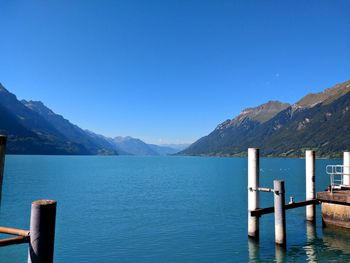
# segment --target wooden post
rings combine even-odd
[[[3,135],[0,135],[0,204],[1,202],[2,193],[3,179],[4,170],[5,160],[5,156],[6,148],[7,136]]]
[[[274,180],[274,206],[275,214],[274,212],[275,220],[275,243],[281,247],[285,247],[286,245],[286,226],[285,209],[284,204],[285,206],[285,190],[284,181],[280,180]]]
[[[349,186],[350,186],[350,152],[344,152],[343,155],[343,174],[344,172],[343,179],[343,184]]]
[[[306,200],[311,200],[316,198],[315,183],[315,151],[309,150],[307,150],[305,154],[306,154]],[[315,204],[306,206],[306,220],[309,221],[315,222]]]
[[[52,200],[40,200],[32,202],[31,212],[30,227],[30,239],[28,255],[28,263],[53,263],[54,247],[55,224],[56,214],[56,201]]]
[[[258,190],[259,184],[259,149],[253,148],[249,148],[248,151],[248,236],[257,239],[259,238],[259,217],[255,216],[251,216],[249,212],[259,208],[259,194]]]

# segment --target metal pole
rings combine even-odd
[[[250,215],[249,211],[253,211],[259,207],[259,191],[257,190],[259,186],[259,149],[253,148],[249,148],[248,151],[248,236],[257,239],[259,238],[259,217]]]
[[[343,184],[349,186],[350,186],[350,152],[344,152],[343,155],[343,175]]]
[[[315,183],[315,151],[309,150],[307,150],[305,154],[306,156],[306,200],[311,200],[316,198]],[[315,220],[315,204],[306,206],[306,220],[314,222]]]
[[[6,148],[7,136],[3,135],[0,135],[0,204],[1,202],[2,193],[3,179],[4,170],[5,160],[5,156]]]
[[[52,200],[40,200],[32,202],[31,212],[30,227],[30,239],[28,255],[28,263],[53,263],[54,245],[55,228],[56,210],[56,201]]]
[[[274,180],[274,206],[275,214],[274,212],[275,220],[275,243],[280,246],[285,247],[286,245],[286,227],[285,208],[284,206],[285,202],[285,190],[284,181],[280,180]]]

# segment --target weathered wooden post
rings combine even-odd
[[[315,151],[310,150],[306,150],[306,200],[311,200],[316,198],[315,183]],[[306,220],[309,221],[315,222],[315,204],[310,205],[306,206]]]
[[[343,184],[349,186],[350,186],[350,152],[344,152],[343,155]]]
[[[286,228],[285,207],[285,188],[284,181],[280,180],[274,180],[274,205],[275,227],[275,243],[280,246],[285,247],[286,245]]]
[[[248,236],[257,239],[259,238],[259,217],[250,215],[250,211],[256,210],[259,206],[259,193],[258,189],[259,185],[259,149],[255,148],[249,148],[248,151]]]
[[[3,179],[4,170],[5,160],[5,156],[6,148],[7,136],[3,135],[0,135],[0,204],[1,202],[2,193]]]
[[[49,263],[53,262],[54,248],[55,225],[56,213],[56,201],[52,200],[40,200],[32,202],[30,224],[30,239],[28,255],[28,263]]]

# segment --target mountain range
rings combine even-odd
[[[120,154],[135,155],[163,155],[174,154],[184,148],[177,149],[172,147],[148,144],[138,139],[130,137],[123,137],[109,138],[81,128],[73,124],[62,116],[55,113],[39,101],[29,101],[23,100],[19,101],[15,95],[11,93],[0,83],[0,133],[8,136],[7,153],[12,154],[63,154],[86,155],[116,155]]]
[[[331,157],[340,157],[343,151],[350,149],[350,80],[343,83],[338,84],[319,93],[312,93],[308,94],[297,102],[291,105],[277,101],[270,101],[259,106],[243,110],[239,115],[232,119],[227,120],[220,124],[208,135],[201,138],[195,142],[189,147],[178,154],[182,155],[230,156],[246,156],[247,148],[252,147],[259,147],[263,156],[275,156],[298,157],[303,155],[305,149],[313,149],[317,151],[318,156]]]

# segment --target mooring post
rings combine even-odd
[[[285,207],[285,188],[284,181],[280,180],[274,180],[274,205],[275,227],[275,243],[280,246],[285,247],[286,245],[286,228]]]
[[[315,151],[311,150],[306,150],[305,154],[306,162],[306,200],[311,200],[316,198],[315,183]],[[315,215],[316,209],[315,204],[310,205],[306,206],[306,220],[309,221],[315,222]]]
[[[250,215],[250,211],[256,210],[259,206],[259,193],[258,189],[259,185],[259,149],[255,148],[249,148],[248,151],[248,236],[257,239],[259,238],[259,217]]]
[[[7,136],[3,135],[0,135],[0,204],[1,202],[2,192],[3,178],[4,170],[5,160],[6,144],[7,140]]]
[[[54,247],[55,226],[56,212],[56,201],[52,200],[40,200],[32,202],[30,224],[30,239],[28,255],[28,263],[53,263]]]
[[[349,186],[350,186],[350,152],[344,152],[343,155],[343,184]]]

